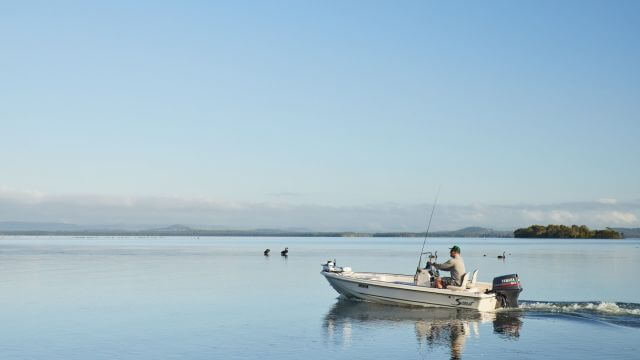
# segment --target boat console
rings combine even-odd
[[[336,265],[336,261],[335,259],[333,260],[329,260],[325,263],[321,264],[323,268],[323,271],[337,273],[351,273],[352,269],[349,267],[337,267]]]

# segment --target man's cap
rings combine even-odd
[[[458,253],[459,255],[461,252],[460,247],[456,245],[455,245],[451,248],[449,249],[452,251],[454,251]]]

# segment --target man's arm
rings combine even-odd
[[[440,270],[448,271],[449,270],[454,267],[452,260],[448,260],[447,262],[440,264],[434,263],[433,266]]]

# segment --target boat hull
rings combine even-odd
[[[354,298],[379,303],[412,306],[460,308],[481,311],[494,311],[496,307],[496,296],[477,292],[461,291],[455,291],[418,286],[408,283],[393,283],[352,277],[330,272],[323,271],[322,274],[337,292],[349,298]]]

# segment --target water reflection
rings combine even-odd
[[[345,346],[349,346],[353,340],[354,333],[364,325],[374,325],[378,323],[382,326],[392,324],[396,325],[407,324],[413,324],[418,345],[422,349],[430,349],[449,348],[451,359],[461,359],[464,351],[467,339],[472,336],[476,338],[480,337],[481,329],[488,328],[489,323],[493,325],[493,333],[503,338],[514,340],[519,338],[522,325],[519,312],[489,313],[482,313],[464,310],[441,308],[421,308],[393,306],[345,299],[339,299],[324,317],[325,338],[330,341],[339,341]]]
[[[520,313],[497,313],[496,318],[493,322],[493,327],[494,333],[501,335],[504,338],[517,340],[520,335],[520,330],[522,326],[522,322],[520,319]]]

